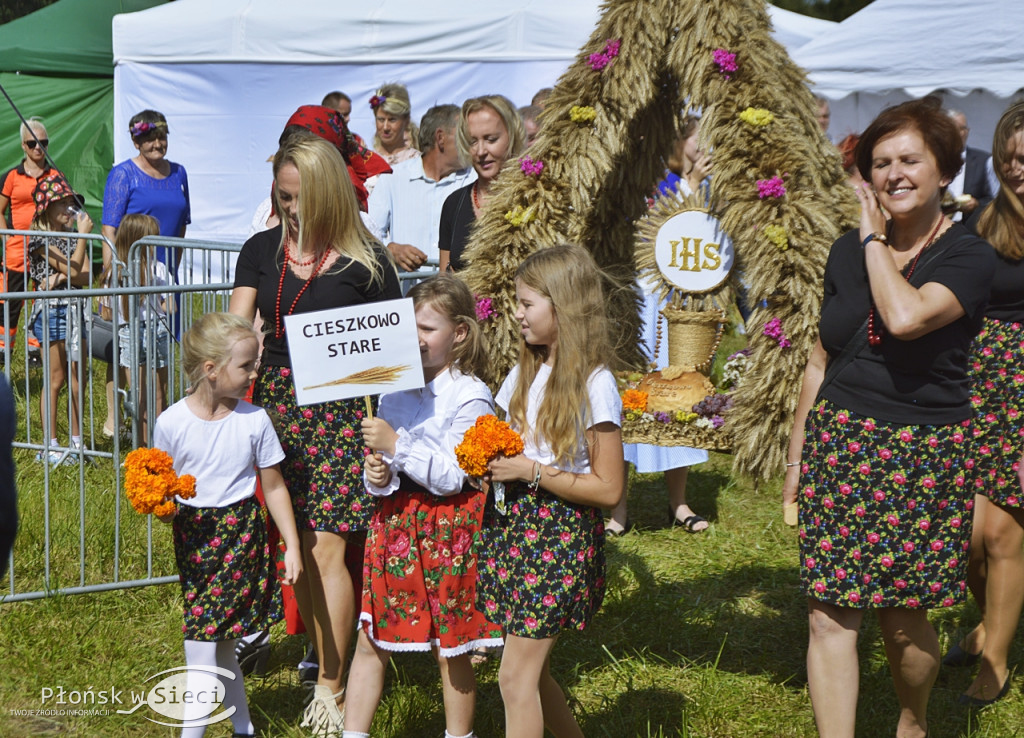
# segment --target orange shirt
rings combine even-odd
[[[11,213],[12,228],[16,230],[29,230],[35,213],[35,204],[33,195],[38,179],[25,173],[24,160],[18,166],[8,171],[3,177],[0,193],[9,200]],[[27,271],[23,236],[9,236],[4,251],[4,258],[8,269],[21,272]],[[48,166],[38,177],[44,177],[49,171]]]

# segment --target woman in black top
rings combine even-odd
[[[1024,442],[1024,103],[1017,102],[1004,113],[997,126],[993,144],[994,169],[1001,185],[995,199],[967,224],[994,246],[999,260],[983,325],[971,351],[972,401],[975,407],[975,442],[983,484],[975,496],[974,521],[969,559],[968,584],[983,614],[983,622],[949,651],[942,663],[952,666],[970,666],[981,660],[978,676],[960,698],[960,703],[981,706],[1005,696],[1011,681],[1007,660],[1024,601],[1024,502],[1019,475]]]
[[[304,622],[314,624],[320,671],[312,702],[306,711],[303,725],[325,732],[342,729],[344,660],[354,630],[356,601],[352,580],[344,563],[349,532],[367,529],[375,506],[362,481],[361,403],[353,399],[297,407],[284,324],[286,315],[399,298],[401,294],[396,271],[386,251],[362,225],[353,187],[338,149],[321,138],[306,136],[289,139],[274,157],[275,201],[283,223],[248,239],[239,255],[229,311],[252,320],[257,307],[263,317],[266,335],[253,401],[272,413],[286,456],[282,469],[301,533],[305,566],[295,591]]]
[[[511,102],[500,94],[468,99],[463,105],[457,131],[457,142],[461,159],[470,161],[477,174],[477,181],[450,194],[442,208],[439,229],[439,268],[441,273],[461,270],[464,265],[462,257],[471,229],[490,193],[490,186],[499,173],[507,159],[517,156],[523,149],[526,136],[521,116]]]
[[[926,616],[929,608],[951,606],[965,598],[967,549],[974,477],[968,439],[972,427],[966,352],[980,325],[995,264],[991,246],[941,215],[941,195],[961,167],[959,135],[954,125],[934,101],[912,101],[883,111],[862,135],[856,151],[857,167],[867,182],[857,190],[861,206],[860,230],[847,233],[833,245],[826,268],[818,341],[807,364],[789,448],[784,502],[799,500],[800,574],[809,609],[808,683],[820,735],[853,737],[858,689],[857,635],[866,607],[877,612],[901,709],[897,735],[907,738],[926,735],[928,697],[939,668],[938,639]]]

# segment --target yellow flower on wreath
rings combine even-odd
[[[570,118],[572,121],[578,123],[594,121],[596,117],[596,109],[590,106],[573,106],[570,110]]]
[[[773,224],[765,226],[764,231],[766,237],[782,251],[786,251],[789,247],[788,233],[784,227]]]
[[[774,121],[774,116],[769,110],[761,108],[748,107],[737,116],[748,124],[755,126],[766,126],[770,124]]]

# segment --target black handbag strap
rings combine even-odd
[[[835,378],[861,351],[868,342],[867,328],[869,319],[865,319],[837,357],[828,362],[823,378],[818,390],[818,399],[820,399],[823,391]]]

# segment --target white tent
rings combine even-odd
[[[268,159],[287,118],[301,104],[318,103],[327,92],[341,89],[354,99],[351,128],[370,140],[374,127],[367,101],[381,82],[399,80],[409,87],[415,121],[434,103],[460,102],[472,96],[500,91],[518,105],[527,105],[537,89],[554,84],[592,32],[599,14],[599,0],[344,0],[296,0],[283,4],[278,0],[181,0],[146,11],[116,16],[112,27],[115,68],[115,131],[125,131],[131,114],[150,107],[168,116],[170,132],[169,158],[187,167],[193,204],[189,237],[234,241],[245,239],[254,206],[268,194],[271,175]],[[778,39],[792,50],[833,24],[771,7]],[[136,153],[126,132],[115,137],[115,160],[120,161]]]
[[[792,53],[795,62],[807,71],[815,91],[833,100],[831,134],[837,139],[851,132],[860,132],[886,106],[933,92],[942,94],[948,107],[961,109],[967,114],[971,131],[969,144],[989,151],[997,119],[1024,84],[1024,46],[1019,39],[1024,26],[1024,2],[1017,0],[934,0],[877,0]]]

